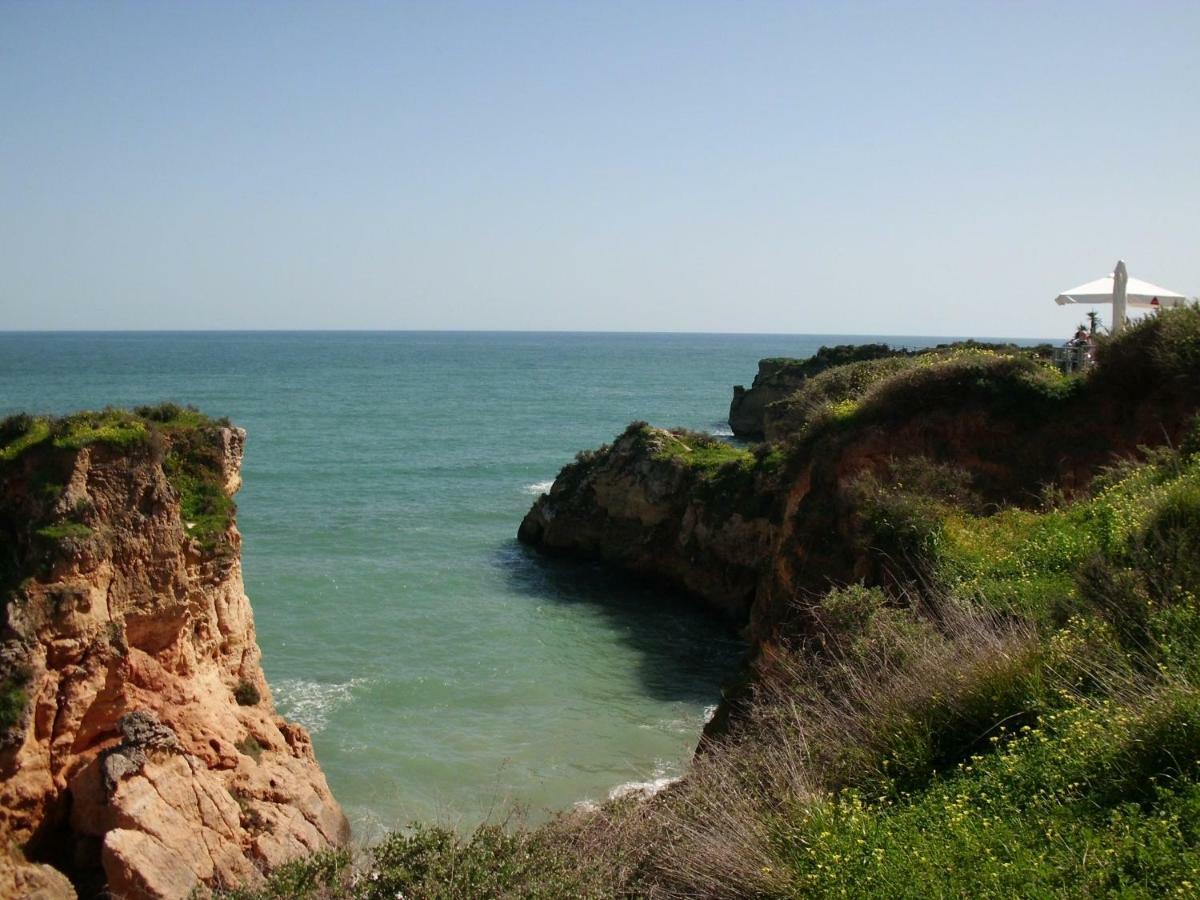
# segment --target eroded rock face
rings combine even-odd
[[[905,576],[869,547],[871,537],[852,499],[856,482],[868,474],[887,478],[897,460],[920,458],[966,471],[973,490],[988,507],[1037,502],[1042,485],[1055,485],[1068,494],[1083,490],[1103,467],[1148,445],[1179,444],[1200,402],[1194,393],[1166,386],[1144,403],[1115,400],[1099,389],[1062,404],[1059,416],[1031,422],[1019,407],[991,408],[983,400],[925,408],[896,421],[869,421],[781,451],[787,458],[772,474],[733,482],[735,489],[699,477],[677,458],[662,458],[654,442],[629,433],[563,469],[549,493],[537,500],[522,523],[517,537],[540,550],[608,561],[636,575],[667,584],[747,623],[747,636],[756,643],[772,640],[795,609],[832,586],[859,581],[880,585]]]
[[[764,417],[766,407],[771,403],[785,398],[802,386],[808,375],[797,367],[788,365],[789,361],[764,359],[759,362],[758,371],[749,390],[741,385],[735,385],[729,411],[728,422],[735,436],[761,438],[764,432]]]
[[[728,421],[733,433],[739,437],[762,438],[765,432],[769,405],[788,397],[804,385],[806,380],[832,367],[846,363],[902,355],[908,355],[908,351],[893,349],[883,344],[822,346],[813,356],[806,359],[770,358],[759,361],[756,375],[749,390],[740,385],[734,387]]]
[[[316,762],[307,733],[277,715],[261,668],[251,609],[243,588],[239,555],[240,537],[231,519],[218,536],[201,541],[181,515],[180,494],[164,472],[163,448],[152,442],[127,449],[94,443],[82,449],[31,451],[1,472],[4,505],[0,522],[16,572],[8,574],[0,674],[28,698],[24,711],[4,734],[0,763],[0,837],[19,852],[0,862],[0,896],[71,896],[63,871],[90,891],[104,886],[116,897],[182,898],[207,888],[257,881],[263,870],[299,855],[345,843],[349,827]],[[239,487],[244,431],[216,427],[204,436],[221,467],[216,479],[230,493]],[[75,527],[25,534],[19,524],[27,517],[45,517],[48,502],[59,517],[69,511]]]
[[[563,469],[550,491],[537,500],[519,527],[518,539],[546,551],[602,558],[631,572],[699,595],[714,609],[738,621],[744,621],[775,532],[771,503],[756,503],[754,499],[773,496],[773,487],[750,483],[730,497],[709,497],[698,487],[702,477],[678,459],[662,458],[658,452],[670,436],[660,429],[630,430],[599,452]]]

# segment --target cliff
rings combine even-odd
[[[877,522],[865,515],[861,495],[875,479],[891,485],[909,470],[940,473],[941,480],[956,481],[984,508],[1037,505],[1049,485],[1069,496],[1080,493],[1104,466],[1153,446],[1178,443],[1200,403],[1188,334],[1174,341],[1167,326],[1153,323],[1106,347],[1103,365],[1087,378],[1061,376],[1033,353],[969,346],[898,356],[880,346],[837,348],[789,369],[804,376],[799,411],[780,405],[774,440],[747,452],[700,436],[687,437],[636,423],[611,445],[581,455],[561,472],[549,493],[538,499],[520,526],[519,539],[544,551],[597,558],[683,591],[750,624],[749,636],[761,642],[802,625],[788,621],[801,599],[855,581],[892,586],[920,575],[906,567],[904,542],[888,547]],[[775,369],[768,389],[792,376]]]
[[[832,367],[854,361],[882,358],[905,353],[881,344],[863,345],[840,345],[832,347],[821,347],[815,355],[809,359],[767,358],[759,361],[758,370],[749,390],[741,385],[734,386],[728,421],[735,436],[761,439],[764,435],[764,419],[768,405],[785,399],[801,387],[810,378]]]
[[[779,488],[775,459],[759,458],[701,434],[659,429],[635,422],[610,445],[580,456],[560,473],[549,493],[540,496],[521,524],[518,539],[552,552],[598,557],[641,576],[699,595],[724,614],[739,621],[748,615],[763,559],[768,553],[774,530],[772,498]]]
[[[244,592],[232,496],[239,487],[245,432],[176,407],[167,406],[130,413],[110,411],[55,420],[14,417],[0,425],[0,588],[5,598],[0,650],[3,704],[0,710],[0,832],[11,851],[0,865],[0,895],[72,897],[71,882],[85,897],[106,888],[115,897],[187,897],[195,890],[258,881],[263,871],[293,857],[346,842],[349,828],[315,759],[307,732],[277,715],[261,667],[250,604]]]
[[[610,445],[578,455],[524,517],[519,538],[545,551],[594,557],[672,586],[748,624],[759,653],[683,777],[648,798],[622,797],[530,829],[483,826],[466,835],[422,826],[386,837],[358,867],[345,856],[319,855],[269,881],[260,897],[291,900],[299,883],[323,897],[768,897],[1173,895],[1194,892],[1200,861],[1200,317],[1198,307],[1149,319],[1099,349],[1100,367],[1083,377],[1064,377],[1026,351],[956,346],[893,365],[892,358],[852,362],[814,375],[785,403],[780,440],[743,450],[705,435],[634,423]]]

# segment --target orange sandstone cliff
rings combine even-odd
[[[245,432],[184,410],[167,408],[131,413],[86,414],[64,420],[10,418],[0,434],[0,581],[5,613],[0,641],[0,830],[6,849],[0,860],[0,896],[70,897],[107,891],[115,897],[183,898],[215,887],[255,882],[265,870],[298,855],[342,844],[349,838],[349,826],[316,761],[307,732],[276,713],[261,666],[252,612],[244,591],[231,496],[239,487]]]

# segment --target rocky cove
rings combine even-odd
[[[896,685],[920,660],[963,675],[963,693],[931,699],[900,693],[916,709],[969,699],[980,658],[1025,661],[1033,628],[1056,629],[1090,602],[1072,580],[1094,561],[1084,553],[1050,567],[1070,611],[1041,614],[1005,606],[1002,617],[977,619],[949,595],[979,560],[1029,552],[995,545],[957,558],[945,548],[1012,518],[1032,532],[1063,510],[1085,509],[1116,462],[1185,480],[1197,408],[1195,361],[1187,348],[1196,314],[1190,311],[1145,326],[1106,347],[1100,368],[1086,378],[1062,378],[1033,352],[958,345],[924,354],[838,347],[789,367],[802,375],[761,409],[767,441],[743,447],[701,433],[634,422],[611,443],[570,462],[520,523],[519,540],[541,552],[593,560],[668,587],[744,629],[755,651],[745,680],[728,690],[692,774],[649,800],[625,796],[534,830],[395,833],[373,848],[348,854],[346,822],[325,783],[303,730],[274,714],[238,566],[240,545],[230,500],[238,485],[244,433],[177,407],[8,422],[3,441],[6,624],[3,676],[11,716],[4,750],[5,832],[16,847],[4,870],[11,892],[69,897],[66,871],[79,889],[167,897],[251,883],[244,896],[292,897],[297,881],[279,881],[269,872],[287,859],[311,860],[305,890],[309,896],[794,896],[811,873],[764,824],[786,819],[799,845],[809,846],[810,807],[850,785],[875,784],[872,752],[896,765],[874,719],[818,743],[808,763],[796,762],[773,729],[779,709],[792,704],[817,723],[828,710],[803,706],[847,690],[823,665],[832,658],[841,673],[861,664],[882,685]],[[936,769],[971,757],[979,731],[1047,704],[1043,697],[1003,696],[995,709],[919,720],[933,736],[927,758],[903,760],[911,793]],[[771,789],[758,797],[730,773],[748,771]],[[1004,578],[971,576],[984,603]],[[780,784],[770,766],[781,758],[800,782]],[[848,657],[881,638],[887,636],[883,656]],[[950,739],[962,718],[973,736],[961,746]],[[844,707],[881,702],[860,688]],[[920,654],[911,649],[908,629],[919,629]],[[794,797],[798,809],[776,807],[780,796]]]

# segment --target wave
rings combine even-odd
[[[628,797],[632,795],[637,795],[643,798],[648,798],[653,796],[670,785],[680,780],[680,776],[664,776],[647,781],[636,781],[626,782],[615,787],[608,792],[608,800],[616,800]]]
[[[644,799],[653,796],[672,784],[680,780],[681,776],[668,774],[668,766],[660,760],[655,766],[649,779],[644,781],[631,781],[622,783],[611,789],[608,793],[608,800],[617,800],[633,795],[637,795]]]
[[[734,433],[731,427],[726,423],[719,423],[710,429],[710,434],[716,437],[733,437]]]
[[[536,496],[549,492],[554,483],[553,480],[549,480],[531,484],[525,486],[524,491],[529,494]]]
[[[281,713],[287,718],[303,724],[312,734],[320,733],[328,724],[329,718],[335,710],[354,701],[354,689],[367,682],[367,678],[357,678],[341,683],[323,683],[296,678],[282,680],[271,685],[275,701]]]

